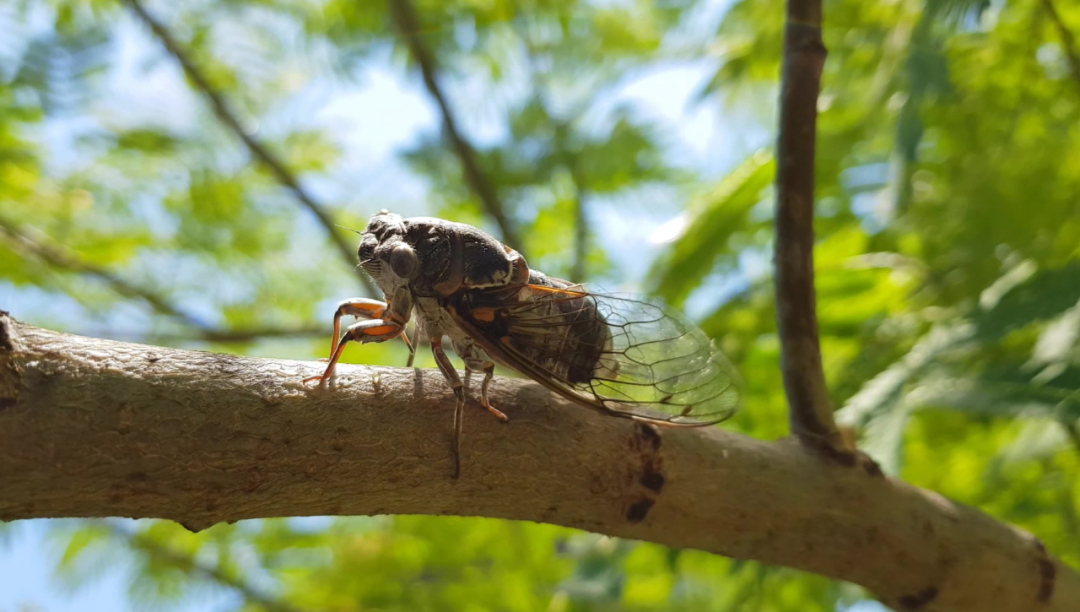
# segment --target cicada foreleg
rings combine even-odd
[[[333,318],[333,333],[330,354],[326,360],[333,359],[339,339],[340,329],[340,319],[344,316],[352,316],[369,320],[382,319],[389,308],[388,303],[365,298],[350,298],[339,303]],[[400,336],[409,350],[408,367],[412,367],[415,351],[415,343],[410,341],[403,325]]]
[[[402,335],[404,325],[393,321],[379,318],[363,321],[351,325],[337,343],[332,353],[327,367],[323,374],[303,379],[304,383],[314,380],[323,381],[330,377],[347,343],[353,341],[362,343],[377,342],[382,342]],[[338,327],[336,320],[334,328]]]

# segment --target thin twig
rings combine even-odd
[[[562,148],[564,163],[571,177],[574,203],[574,237],[573,260],[570,276],[571,282],[583,282],[586,277],[586,266],[588,253],[589,231],[586,204],[587,197],[584,179],[579,171],[575,154],[566,152],[563,138],[558,138],[556,146]]]
[[[102,280],[115,292],[126,297],[142,300],[157,313],[172,318],[196,331],[199,340],[217,342],[244,342],[266,337],[282,337],[305,336],[325,333],[325,329],[307,328],[290,329],[265,327],[241,330],[222,329],[209,325],[172,304],[166,297],[148,288],[131,283],[109,270],[81,260],[74,254],[58,247],[44,244],[31,238],[14,223],[0,216],[0,239],[21,255],[35,258],[49,265]]]
[[[776,187],[776,230],[774,240],[776,307],[781,350],[781,365],[792,433],[803,442],[839,455],[845,454],[828,399],[821,360],[816,313],[813,267],[813,230],[815,151],[817,101],[826,52],[821,36],[821,0],[787,0],[780,96],[780,108]]]
[[[1080,454],[1080,429],[1077,428],[1075,422],[1062,420],[1060,423],[1065,433],[1071,444],[1078,454]]]
[[[461,163],[465,181],[480,201],[486,212],[498,224],[504,242],[521,252],[524,247],[513,223],[507,216],[494,187],[478,166],[474,149],[461,134],[455,117],[438,82],[435,57],[421,39],[421,28],[415,10],[408,0],[388,0],[389,9],[395,25],[420,69],[426,89],[437,104],[442,116],[444,133],[449,140],[453,151]]]
[[[586,274],[586,261],[588,253],[588,230],[584,190],[580,188],[579,184],[575,178],[574,208],[575,233],[574,238],[574,257],[569,279],[576,283],[584,282]]]
[[[195,558],[153,541],[139,533],[130,531],[104,521],[96,521],[95,523],[104,526],[117,538],[127,543],[132,549],[142,552],[155,559],[183,570],[192,575],[208,579],[235,591],[243,597],[246,602],[255,604],[270,612],[301,612],[301,608],[296,608],[261,591],[244,581],[227,573],[218,567],[199,562]]]
[[[357,257],[354,248],[348,245],[337,229],[329,214],[301,185],[296,177],[276,155],[246,130],[222,94],[213,87],[179,42],[173,37],[167,28],[151,16],[139,0],[124,0],[141,21],[148,27],[166,50],[181,66],[188,78],[210,103],[215,114],[222,123],[239,137],[253,156],[267,168],[277,181],[287,188],[301,204],[313,214],[324,228],[342,259],[350,269],[355,269]],[[356,273],[366,291],[372,295],[378,295],[372,283],[363,271],[356,269]]]
[[[1072,77],[1077,86],[1080,87],[1080,51],[1078,51],[1075,39],[1071,31],[1064,22],[1060,16],[1051,0],[1042,0],[1042,4],[1054,23],[1058,31],[1061,38],[1063,47],[1069,64]]]

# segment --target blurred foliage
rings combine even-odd
[[[1030,530],[1068,563],[1080,565],[1080,92],[1059,26],[1080,38],[1080,4],[1054,0],[1062,26],[1051,19],[1042,0],[826,0],[824,37],[829,53],[819,102],[817,287],[823,355],[834,406],[888,471]],[[436,56],[441,84],[500,199],[527,238],[521,248],[535,267],[562,276],[577,268],[593,281],[622,284],[631,258],[652,265],[640,286],[692,311],[744,374],[746,409],[728,426],[765,440],[787,434],[770,280],[772,154],[758,142],[722,177],[685,165],[670,130],[616,94],[629,79],[675,65],[709,70],[687,111],[716,110],[747,133],[771,134],[780,57],[782,0],[735,0],[714,29],[706,5],[689,0],[607,1],[414,0],[424,42]],[[90,334],[293,358],[323,356],[325,336],[206,343],[191,321],[222,330],[300,330],[325,325],[328,306],[356,290],[354,281],[320,228],[214,115],[159,44],[115,0],[15,0],[0,7],[0,224],[38,245],[64,251],[83,267],[57,266],[6,233],[0,233],[0,306],[33,323]],[[132,602],[157,610],[204,592],[230,592],[235,609],[248,610],[838,610],[867,597],[857,589],[793,571],[534,524],[439,517],[378,517],[353,519],[267,520],[215,527],[197,536],[167,522],[57,524],[58,581],[74,589],[107,571],[130,572]],[[349,190],[346,144],[332,126],[312,120],[328,93],[364,86],[368,67],[386,64],[404,81],[418,83],[416,68],[392,26],[385,3],[348,0],[186,0],[149,6],[258,139],[319,193],[337,222],[355,228],[386,203]],[[402,206],[494,229],[462,178],[459,162],[436,127],[396,153],[427,198]],[[668,218],[653,234],[660,248],[606,241],[616,217],[646,226]],[[347,362],[404,363],[402,347],[390,343],[347,351]],[[174,315],[131,297],[91,267],[168,299]],[[575,255],[576,231],[589,236],[587,251]],[[143,83],[166,97],[138,96]]]

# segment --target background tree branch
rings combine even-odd
[[[154,559],[187,572],[192,576],[212,581],[237,593],[247,602],[257,605],[269,612],[297,612],[301,610],[262,591],[219,567],[202,562],[187,554],[174,550],[139,533],[105,522],[99,522],[100,526],[133,550],[145,554]]]
[[[821,0],[787,0],[782,62],[776,182],[776,214],[774,244],[776,307],[781,350],[781,365],[792,433],[804,442],[840,455],[845,451],[835,423],[822,368],[816,311],[813,257],[814,186],[817,101],[826,52],[821,36]]]
[[[443,120],[443,131],[460,163],[466,183],[480,201],[484,211],[498,224],[503,242],[524,254],[525,247],[512,220],[508,217],[492,183],[479,167],[474,149],[461,133],[454,115],[438,81],[436,59],[421,38],[421,25],[412,4],[407,0],[388,0],[390,14],[398,31],[420,69],[426,89],[437,104]]]
[[[1072,78],[1076,85],[1080,88],[1080,51],[1077,50],[1075,39],[1071,31],[1062,19],[1052,0],[1042,0],[1043,7],[1049,15],[1055,26],[1061,39],[1061,43],[1069,66]]]
[[[265,337],[284,337],[307,336],[325,333],[325,328],[312,327],[288,328],[264,327],[241,329],[223,329],[210,325],[179,308],[163,295],[149,288],[132,283],[112,271],[83,261],[75,254],[58,247],[42,243],[32,238],[10,219],[0,216],[0,239],[23,256],[37,259],[53,267],[96,278],[104,282],[119,295],[143,301],[156,313],[171,318],[193,330],[193,336],[178,339],[198,339],[215,342],[245,342]]]
[[[563,402],[534,384],[500,377],[494,385],[493,401],[512,418],[505,426],[471,404],[466,416],[462,479],[450,479],[451,394],[434,371],[344,366],[330,386],[309,388],[298,381],[322,368],[319,364],[176,350],[66,335],[15,322],[3,313],[0,322],[0,519],[115,516],[170,518],[197,530],[219,522],[269,516],[407,514],[450,514],[538,521],[792,567],[862,584],[896,610],[1005,612],[1080,610],[1080,576],[1051,556],[1028,534],[929,492],[861,470],[817,462],[802,444],[761,442],[718,429],[660,430],[605,416]]]
[[[168,29],[154,18],[138,0],[124,0],[137,17],[153,34],[170,55],[174,57],[190,80],[209,102],[218,119],[241,140],[253,156],[268,169],[273,177],[293,194],[297,201],[311,212],[323,227],[346,265],[354,272],[366,292],[376,298],[379,294],[366,274],[357,268],[356,248],[348,244],[338,231],[328,212],[304,189],[299,180],[275,154],[243,127],[239,119],[223,95],[213,87],[207,78]]]

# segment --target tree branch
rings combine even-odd
[[[415,11],[409,0],[388,0],[389,10],[395,25],[420,69],[425,86],[431,96],[436,102],[442,116],[444,133],[450,142],[453,151],[461,164],[465,182],[474,193],[487,213],[499,226],[503,242],[524,254],[524,244],[521,240],[512,221],[508,218],[493,186],[478,165],[474,149],[461,134],[454,116],[438,82],[436,60],[421,38],[421,27]]]
[[[36,241],[22,232],[18,225],[0,215],[0,239],[7,243],[12,249],[26,257],[33,257],[49,265],[102,280],[114,291],[122,296],[142,300],[157,313],[174,319],[180,323],[195,330],[200,340],[215,342],[245,342],[264,337],[279,337],[306,336],[325,333],[325,329],[311,327],[294,329],[263,327],[238,330],[220,329],[209,325],[173,305],[167,298],[152,290],[132,283],[109,270],[83,261],[68,251]]]
[[[821,0],[787,0],[781,81],[776,188],[776,227],[774,243],[776,307],[781,350],[781,365],[792,433],[805,443],[839,456],[851,456],[844,448],[836,426],[828,396],[822,367],[817,324],[813,264],[813,228],[815,151],[817,100],[826,51],[821,38]]]
[[[132,284],[109,270],[82,261],[72,254],[56,247],[39,243],[22,232],[18,225],[0,216],[0,234],[11,247],[25,256],[32,256],[49,265],[100,279],[110,286],[115,292],[126,297],[142,300],[156,312],[172,318],[185,325],[198,329],[200,333],[209,330],[208,325],[176,307],[163,296],[149,289]]]
[[[809,449],[787,441],[764,443],[718,429],[658,429],[580,409],[527,382],[499,377],[493,385],[493,401],[511,416],[504,426],[471,402],[466,416],[461,480],[451,479],[452,394],[436,372],[343,365],[331,385],[311,388],[298,381],[323,369],[319,364],[166,349],[67,335],[24,325],[0,314],[0,507],[0,519],[113,516],[169,518],[197,529],[219,522],[269,516],[408,514],[467,515],[538,521],[797,568],[864,585],[896,610],[1006,612],[1080,610],[1080,576],[1048,554],[1032,536],[929,492],[861,470],[813,461]]]
[[[278,157],[244,128],[222,94],[213,87],[179,42],[174,39],[168,29],[151,16],[139,0],[123,0],[159,41],[169,54],[174,57],[190,80],[209,102],[217,118],[241,140],[253,156],[274,176],[277,181],[288,189],[300,203],[312,213],[323,227],[346,265],[355,272],[366,292],[373,296],[381,294],[362,270],[356,269],[357,257],[355,248],[349,245],[339,233],[329,214],[301,185],[297,178]]]
[[[1052,0],[1042,0],[1042,4],[1057,28],[1073,79],[1076,85],[1080,88],[1080,51],[1078,51],[1074,36],[1071,31],[1060,17]]]
[[[103,522],[99,524],[114,536],[123,541],[131,548],[184,571],[194,576],[210,580],[235,591],[243,597],[245,601],[256,604],[269,612],[300,612],[300,610],[261,591],[215,566],[202,563],[189,555],[176,551],[150,539],[142,534]]]

